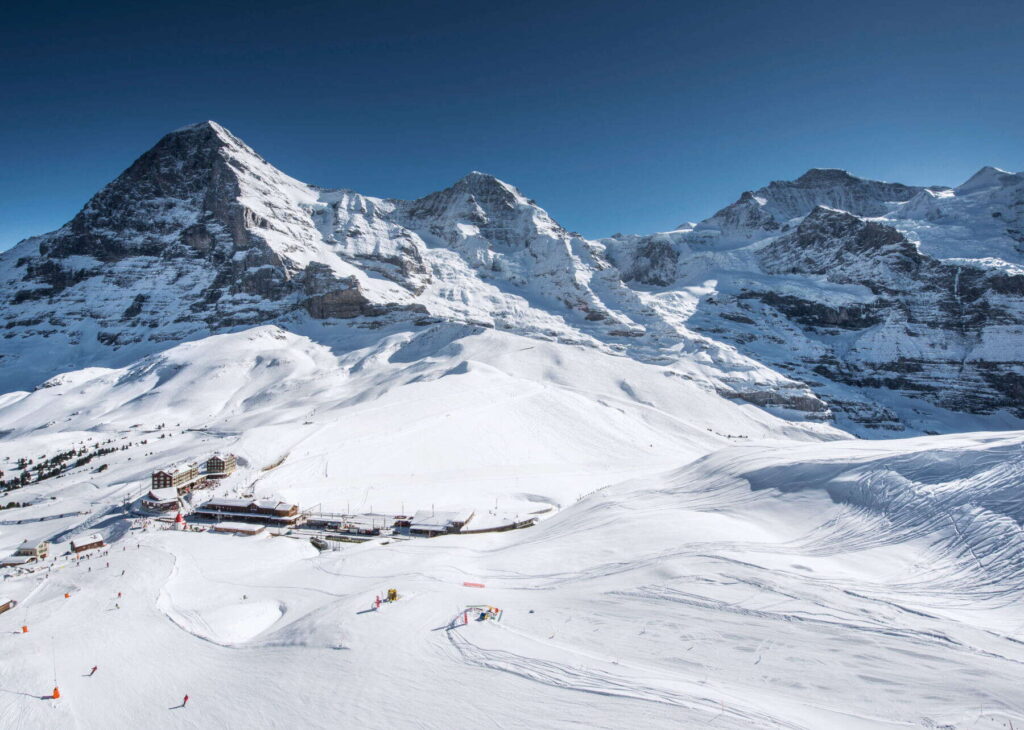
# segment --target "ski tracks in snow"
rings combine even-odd
[[[688,710],[705,726],[711,725],[742,728],[757,727],[772,727],[797,729],[803,727],[759,711],[740,707],[730,698],[728,702],[708,696],[683,692],[680,688],[694,682],[679,677],[580,653],[548,643],[542,647],[546,650],[555,649],[574,661],[559,661],[520,654],[500,649],[488,649],[474,643],[455,627],[446,631],[447,638],[459,660],[472,666],[506,672],[528,680],[568,690],[675,706]],[[616,667],[621,671],[614,673],[593,667],[597,661]],[[520,634],[524,642],[537,640]]]

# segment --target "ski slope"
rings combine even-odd
[[[54,539],[53,558],[33,572],[6,569],[0,590],[20,604],[0,617],[0,724],[5,727],[474,727],[995,728],[1024,723],[1024,566],[1023,433],[1009,431],[862,442],[824,424],[783,420],[765,410],[720,397],[695,364],[650,365],[588,349],[469,326],[377,330],[331,343],[268,326],[183,344],[120,369],[97,368],[65,374],[33,392],[8,396],[0,407],[3,465],[78,445],[110,442],[125,446],[89,464],[11,493],[31,505],[0,512],[0,547],[6,556],[24,540]],[[225,450],[239,454],[240,469],[212,492],[275,497],[325,509],[389,512],[468,507],[492,522],[498,513],[539,517],[536,527],[512,532],[369,542],[318,553],[305,536],[236,536],[168,530],[127,518],[121,509],[147,489],[152,468]],[[107,538],[110,554],[76,562],[63,555],[72,537],[98,531]],[[501,621],[460,621],[471,604],[503,608]],[[368,610],[389,587],[399,589],[400,601]]]

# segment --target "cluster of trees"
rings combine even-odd
[[[15,465],[16,475],[4,480],[4,471],[0,471],[0,490],[6,492],[33,483],[61,475],[71,469],[82,467],[99,457],[118,451],[127,450],[136,444],[131,442],[115,445],[112,438],[91,449],[85,446],[60,452],[50,457],[43,455],[37,460],[24,457],[18,458]],[[103,471],[107,468],[105,464],[99,467],[98,471]],[[148,440],[142,440],[137,444],[147,444]]]
[[[124,451],[134,446],[148,444],[148,439],[114,445],[114,438],[108,440],[92,448],[85,446],[60,452],[51,457],[43,455],[36,460],[24,457],[18,458],[15,465],[15,473],[5,480],[4,472],[0,469],[0,494],[22,487],[29,484],[60,476],[68,470],[84,466],[99,457],[118,451]],[[0,509],[22,506],[11,501],[6,507],[0,505]],[[98,473],[104,471],[109,467],[105,464],[100,464],[97,469]],[[156,428],[160,430],[166,428],[166,423],[161,423]],[[174,434],[163,433],[158,437],[162,439]]]

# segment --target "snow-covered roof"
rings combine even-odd
[[[198,467],[195,462],[188,462],[186,463],[178,463],[162,469],[155,470],[154,473],[164,473],[172,475]]]
[[[212,498],[202,506],[209,508],[224,507],[247,507],[253,504],[255,502],[250,499],[228,498]]]
[[[103,542],[102,536],[98,533],[94,533],[89,535],[77,538],[71,541],[71,547],[75,547]]]
[[[23,565],[31,562],[35,562],[36,558],[33,556],[11,556],[0,560],[0,564],[11,566],[16,565]]]
[[[260,509],[267,509],[276,510],[283,509],[287,510],[291,509],[294,505],[274,499],[265,499],[254,502]]]
[[[167,487],[166,488],[152,489],[148,492],[146,499],[153,501],[158,501],[163,502],[176,500],[178,496],[176,487]]]
[[[375,528],[391,526],[393,523],[393,519],[385,516],[365,515],[353,515],[345,518],[343,521],[346,525],[359,528]]]
[[[265,526],[261,524],[246,523],[225,521],[217,523],[214,527],[215,530],[220,530],[242,532],[257,533],[264,530]]]
[[[16,549],[16,554],[20,555],[29,554],[35,554],[40,548],[44,548],[47,546],[47,542],[31,542],[27,539]]]
[[[423,510],[417,511],[412,520],[410,529],[439,530],[446,530],[453,522],[467,523],[474,513],[470,508],[457,510],[439,511]]]

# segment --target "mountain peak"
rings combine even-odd
[[[480,205],[485,209],[493,208],[512,209],[518,205],[529,201],[513,186],[500,180],[492,175],[478,171],[472,171],[443,190],[427,195],[412,203],[415,209],[426,208],[432,209],[438,205],[462,207],[471,197],[473,203]]]
[[[474,193],[481,192],[492,192],[507,195],[507,194],[518,195],[518,191],[511,185],[490,174],[474,170],[469,173],[456,182],[453,187],[465,188]]]
[[[844,170],[835,168],[811,168],[793,182],[802,185],[837,184],[858,182],[861,179]]]
[[[978,191],[1020,183],[1024,175],[1007,171],[993,166],[984,166],[965,182],[956,188],[957,194],[969,194]]]
[[[165,135],[114,180],[97,193],[69,223],[41,246],[40,251],[50,257],[63,258],[74,255],[90,256],[100,261],[113,262],[130,255],[162,255],[183,241],[181,229],[190,225],[196,226],[212,212],[224,231],[232,231],[236,244],[244,246],[243,225],[232,217],[240,187],[240,178],[246,170],[271,167],[244,143],[215,121],[206,121],[180,128]]]
[[[464,176],[461,180],[470,180],[493,181],[501,182],[496,177],[488,173],[476,170],[473,170]]]
[[[166,134],[154,145],[153,150],[168,149],[192,150],[197,148],[210,149],[230,148],[238,150],[243,150],[253,155],[257,154],[241,140],[224,127],[212,120],[205,121],[181,127]]]
[[[211,130],[217,132],[228,132],[225,128],[213,120],[206,120],[181,127],[170,132],[170,134],[186,133],[198,131]]]

